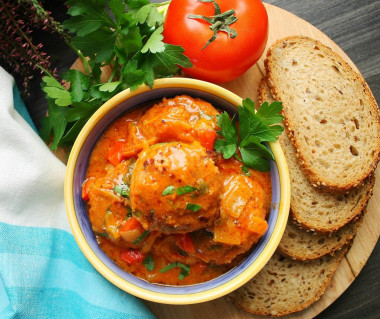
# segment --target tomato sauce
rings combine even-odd
[[[210,103],[187,96],[178,96],[171,99],[165,99],[151,107],[142,108],[124,115],[112,123],[97,142],[91,154],[85,180],[83,184],[82,195],[87,204],[88,215],[99,245],[112,261],[125,271],[150,282],[169,285],[188,285],[204,282],[217,277],[236,266],[251,250],[267,229],[266,219],[270,209],[271,197],[270,173],[243,169],[243,164],[234,158],[226,160],[212,149],[219,129],[216,118],[219,113]]]

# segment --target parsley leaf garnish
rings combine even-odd
[[[174,262],[174,263],[169,264],[160,270],[161,273],[164,273],[174,268],[179,267],[181,268],[181,271],[178,276],[179,279],[183,281],[184,277],[189,276],[190,272],[190,267],[184,264],[178,262]]]
[[[193,192],[198,190],[198,188],[193,187],[189,185],[185,185],[187,186],[180,187],[179,186],[176,190],[177,195],[181,195]]]
[[[133,243],[135,245],[139,243],[146,237],[150,234],[150,231],[149,230],[145,230]]]
[[[166,189],[162,192],[162,196],[164,196],[169,195],[174,193],[175,189],[175,188],[173,185],[169,185],[169,186],[165,188]]]
[[[128,185],[124,184],[119,184],[115,186],[113,190],[121,196],[127,198],[129,198],[130,194],[130,190]]]
[[[187,203],[186,205],[186,209],[190,210],[194,212],[196,212],[201,209],[202,209],[202,206],[195,204],[191,203]]]
[[[217,122],[221,130],[217,132],[220,138],[215,141],[214,148],[217,152],[222,153],[224,158],[228,159],[234,156],[239,160],[243,162],[246,167],[256,169],[262,171],[268,171],[270,167],[268,159],[274,160],[274,156],[270,151],[263,143],[277,140],[277,137],[283,132],[283,126],[277,125],[282,121],[283,117],[280,113],[282,109],[282,102],[274,102],[270,104],[264,102],[259,109],[255,112],[255,104],[250,98],[243,100],[242,106],[238,106],[239,122],[239,133],[234,115],[231,120],[227,112],[217,115]]]
[[[70,84],[67,89],[47,71],[41,85],[48,101],[48,117],[43,120],[40,132],[41,137],[48,142],[52,133],[53,137],[51,147],[54,151],[59,146],[72,145],[83,126],[94,112],[106,101],[123,90],[129,88],[133,90],[144,83],[152,87],[154,79],[174,76],[179,70],[179,66],[189,68],[193,65],[183,53],[184,49],[180,46],[165,44],[162,36],[164,18],[163,13],[157,9],[161,4],[151,3],[147,0],[101,0],[97,1],[83,0],[69,0],[66,4],[70,6],[68,13],[71,17],[62,24],[74,35],[65,37],[66,43],[76,52],[83,64],[83,71],[70,70],[61,75],[61,78]],[[101,78],[103,67],[109,67],[112,71],[108,79]]]
[[[145,266],[148,271],[153,271],[155,267],[155,262],[154,264],[153,258],[151,254],[149,254],[143,261],[144,266]]]

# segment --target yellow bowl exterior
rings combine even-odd
[[[279,216],[272,236],[263,251],[252,265],[242,273],[233,279],[216,288],[197,293],[180,295],[156,293],[131,284],[110,270],[105,265],[93,251],[90,247],[81,231],[75,212],[73,196],[73,182],[74,170],[79,153],[82,146],[89,133],[99,120],[111,109],[122,102],[134,96],[145,92],[151,90],[148,86],[142,85],[132,92],[128,89],[116,95],[99,108],[86,124],[80,133],[71,151],[67,166],[65,181],[65,201],[69,222],[75,238],[80,248],[86,257],[95,268],[107,279],[121,289],[131,294],[149,301],[168,304],[191,304],[209,301],[225,295],[231,292],[246,283],[252,278],[264,267],[275,251],[283,235],[287,222],[289,212],[290,200],[290,181],[287,164],[280,145],[278,141],[269,143],[277,163],[280,180],[281,198],[279,208]],[[153,90],[157,89],[178,87],[183,88],[189,88],[211,93],[227,101],[236,106],[241,105],[243,99],[231,92],[216,85],[207,82],[186,78],[169,78],[155,80]]]

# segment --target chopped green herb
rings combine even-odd
[[[179,187],[176,189],[177,195],[181,195],[185,194],[199,190],[198,188],[193,187],[189,185],[185,185],[187,186]]]
[[[202,206],[195,204],[191,203],[187,203],[186,205],[186,209],[190,210],[194,212],[196,212],[201,209],[202,209]]]
[[[243,162],[245,166],[263,171],[268,171],[270,167],[268,159],[274,160],[274,156],[262,142],[275,141],[282,132],[284,127],[274,124],[279,124],[283,118],[281,114],[282,106],[282,102],[274,102],[270,104],[264,102],[256,112],[255,109],[255,104],[250,98],[243,100],[242,106],[238,106],[239,120],[239,133],[235,117],[231,120],[227,112],[217,115],[217,122],[221,130],[217,132],[222,138],[215,141],[214,148],[218,153],[222,153],[224,158],[228,159],[234,156]],[[240,151],[241,159],[237,152]]]
[[[175,188],[173,185],[169,185],[169,186],[165,188],[166,189],[162,192],[162,196],[164,196],[169,195],[174,193],[175,189]]]
[[[135,245],[139,243],[146,237],[150,234],[150,231],[148,230],[144,231],[133,243]]]
[[[155,262],[154,264],[153,258],[151,254],[149,254],[143,261],[144,266],[145,266],[148,271],[153,271],[155,267]]]
[[[174,263],[169,264],[160,270],[161,273],[164,273],[174,268],[179,267],[181,268],[181,271],[179,275],[178,276],[179,279],[183,281],[184,277],[189,276],[190,272],[190,267],[184,264],[178,262],[174,262]]]
[[[242,165],[242,171],[243,175],[250,176],[250,172],[248,167],[244,165],[243,167]]]
[[[109,236],[107,232],[101,232],[103,233],[97,232],[95,232],[96,235],[100,237],[107,238],[109,238]]]
[[[127,212],[125,219],[125,220],[130,218],[131,216],[132,218],[132,210],[130,206],[126,206]]]
[[[119,185],[116,185],[113,190],[121,196],[125,198],[129,198],[130,192],[130,190],[128,186],[129,185],[123,184]]]

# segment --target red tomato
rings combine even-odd
[[[214,130],[204,129],[200,129],[198,130],[197,131],[198,135],[198,139],[201,145],[207,149],[205,150],[213,150],[215,140],[217,136],[217,134]]]
[[[218,31],[215,40],[202,50],[214,33],[210,28],[210,24],[203,20],[190,18],[187,15],[200,15],[208,17],[215,15],[215,9],[213,3],[205,3],[194,0],[172,0],[168,8],[163,33],[165,43],[180,45],[185,49],[184,53],[192,62],[195,67],[182,69],[184,72],[193,77],[212,82],[228,82],[238,77],[250,68],[262,55],[266,45],[268,34],[268,16],[264,6],[260,0],[216,0],[222,13],[234,8],[237,21],[228,26],[237,32],[236,37],[232,38],[226,32]]]
[[[82,198],[85,202],[89,201],[89,192],[92,186],[95,179],[96,178],[91,177],[91,178],[85,180],[82,185]]]
[[[130,248],[131,249],[126,250],[122,250],[120,253],[120,259],[121,259],[129,264],[133,264],[139,262],[140,262],[144,259],[144,255],[138,250]]]
[[[186,252],[194,253],[195,251],[195,250],[191,237],[189,236],[190,235],[186,233],[184,234],[177,234],[175,237],[175,241],[177,246]]]
[[[126,147],[126,145],[125,141],[121,140],[113,142],[110,148],[108,153],[106,154],[106,158],[112,165],[117,166],[123,159],[123,153]]]

